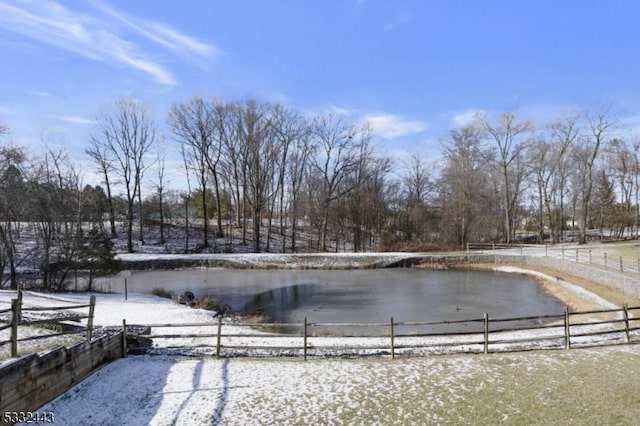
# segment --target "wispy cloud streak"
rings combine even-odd
[[[207,44],[187,35],[183,34],[164,24],[135,18],[118,11],[99,1],[95,1],[94,4],[103,11],[150,41],[176,52],[183,54],[186,53],[193,54],[204,57],[208,57],[219,53],[217,47]]]
[[[48,0],[0,1],[0,28],[16,33],[24,37],[95,60],[132,68],[150,75],[157,83],[170,86],[177,84],[176,78],[166,66],[156,61],[128,36],[127,31],[117,24],[126,24],[126,28],[132,29],[138,34],[164,48],[183,53],[189,53],[202,57],[212,57],[216,52],[215,47],[205,44],[168,27],[164,24],[146,21],[141,24],[136,21],[98,3],[98,9],[102,14],[92,15],[72,10],[59,3]]]
[[[96,124],[96,121],[92,119],[87,118],[78,116],[52,116],[55,118],[62,121],[69,123],[87,125],[91,125]]]
[[[420,133],[428,130],[428,125],[422,121],[414,120],[409,120],[394,114],[372,114],[365,117],[364,121],[369,123],[372,129],[373,133],[385,139],[392,139],[412,134]]]

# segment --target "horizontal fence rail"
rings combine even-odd
[[[449,321],[399,322],[391,318],[388,322],[370,323],[314,323],[305,318],[303,322],[283,323],[242,323],[222,321],[222,317],[215,323],[149,324],[128,325],[123,321],[124,331],[130,336],[136,334],[134,330],[145,329],[144,336],[153,342],[152,353],[177,350],[195,354],[207,354],[219,357],[249,356],[256,357],[297,356],[305,359],[309,357],[382,356],[417,356],[444,353],[487,353],[549,349],[560,349],[633,343],[640,343],[640,307],[625,307],[621,308],[575,312],[566,311],[562,314],[504,318],[493,318],[486,314],[481,318],[472,318]],[[454,331],[446,331],[451,326],[459,327]],[[533,325],[521,325],[531,321]]]
[[[22,291],[17,291],[15,299],[11,299],[11,308],[0,310],[0,332],[10,328],[10,333],[7,340],[0,340],[0,347],[10,344],[10,355],[13,359],[18,356],[19,343],[48,339],[61,336],[84,334],[84,338],[88,341],[92,341],[93,329],[93,323],[96,301],[95,295],[91,295],[88,304],[80,304],[52,296],[37,296],[56,301],[68,303],[64,306],[29,306],[22,302]],[[40,327],[55,331],[46,333],[20,337],[19,330],[27,327]],[[76,312],[79,310],[87,310],[86,314]],[[82,325],[81,320],[86,320],[86,326]]]

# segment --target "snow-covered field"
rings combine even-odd
[[[52,402],[40,408],[39,412],[53,412],[59,425],[288,425],[391,424],[633,424],[640,405],[618,397],[617,393],[637,395],[640,387],[635,379],[640,373],[640,345],[607,348],[512,354],[446,356],[397,360],[276,360],[193,358],[166,356],[138,356],[115,361]],[[599,373],[606,364],[606,375],[601,382]]]

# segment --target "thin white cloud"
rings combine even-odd
[[[28,91],[28,93],[34,96],[41,97],[51,97],[52,95],[52,93],[45,91],[35,91],[32,90]]]
[[[100,1],[95,1],[94,4],[107,14],[113,17],[147,39],[171,50],[181,53],[187,52],[204,57],[209,57],[218,53],[218,49],[214,46],[202,42],[194,38],[179,32],[165,24],[138,19],[118,11],[108,6]]]
[[[41,43],[72,52],[87,58],[132,68],[148,74],[159,84],[170,86],[177,84],[177,80],[168,68],[153,59],[139,46],[126,36],[125,32],[113,23],[114,14],[108,13],[104,16],[93,16],[67,8],[62,4],[49,0],[26,0],[18,2],[0,1],[0,27]],[[173,51],[190,52],[203,56],[212,54],[215,49],[167,27],[162,24],[145,22],[144,25],[136,25],[133,20],[126,24],[138,33],[160,45]],[[144,30],[147,26],[155,30]],[[118,18],[116,22],[125,22]]]
[[[329,105],[324,112],[336,115],[341,116],[347,117],[351,115],[351,111],[349,109],[342,107],[334,105]]]
[[[338,106],[333,104],[329,104],[321,107],[317,107],[305,109],[302,110],[303,115],[308,118],[316,117],[320,115],[325,115],[329,114],[340,117],[346,118],[351,116],[355,113],[347,108]]]
[[[96,123],[95,120],[79,116],[52,116],[57,119],[68,123],[79,124],[88,125],[92,125]]]
[[[485,112],[484,110],[476,109],[471,109],[453,115],[451,122],[451,126],[454,128],[461,128],[473,124],[479,114],[484,114]]]
[[[426,131],[429,126],[424,122],[416,120],[409,120],[394,114],[371,114],[364,117],[364,121],[369,123],[373,133],[385,139],[392,139],[412,134],[420,133]]]

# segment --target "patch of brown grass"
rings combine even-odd
[[[155,287],[151,292],[152,294],[163,298],[172,299],[173,297],[173,293],[161,287]]]
[[[225,303],[219,299],[209,295],[194,299],[193,306],[195,308],[214,311],[218,312],[224,309]]]

